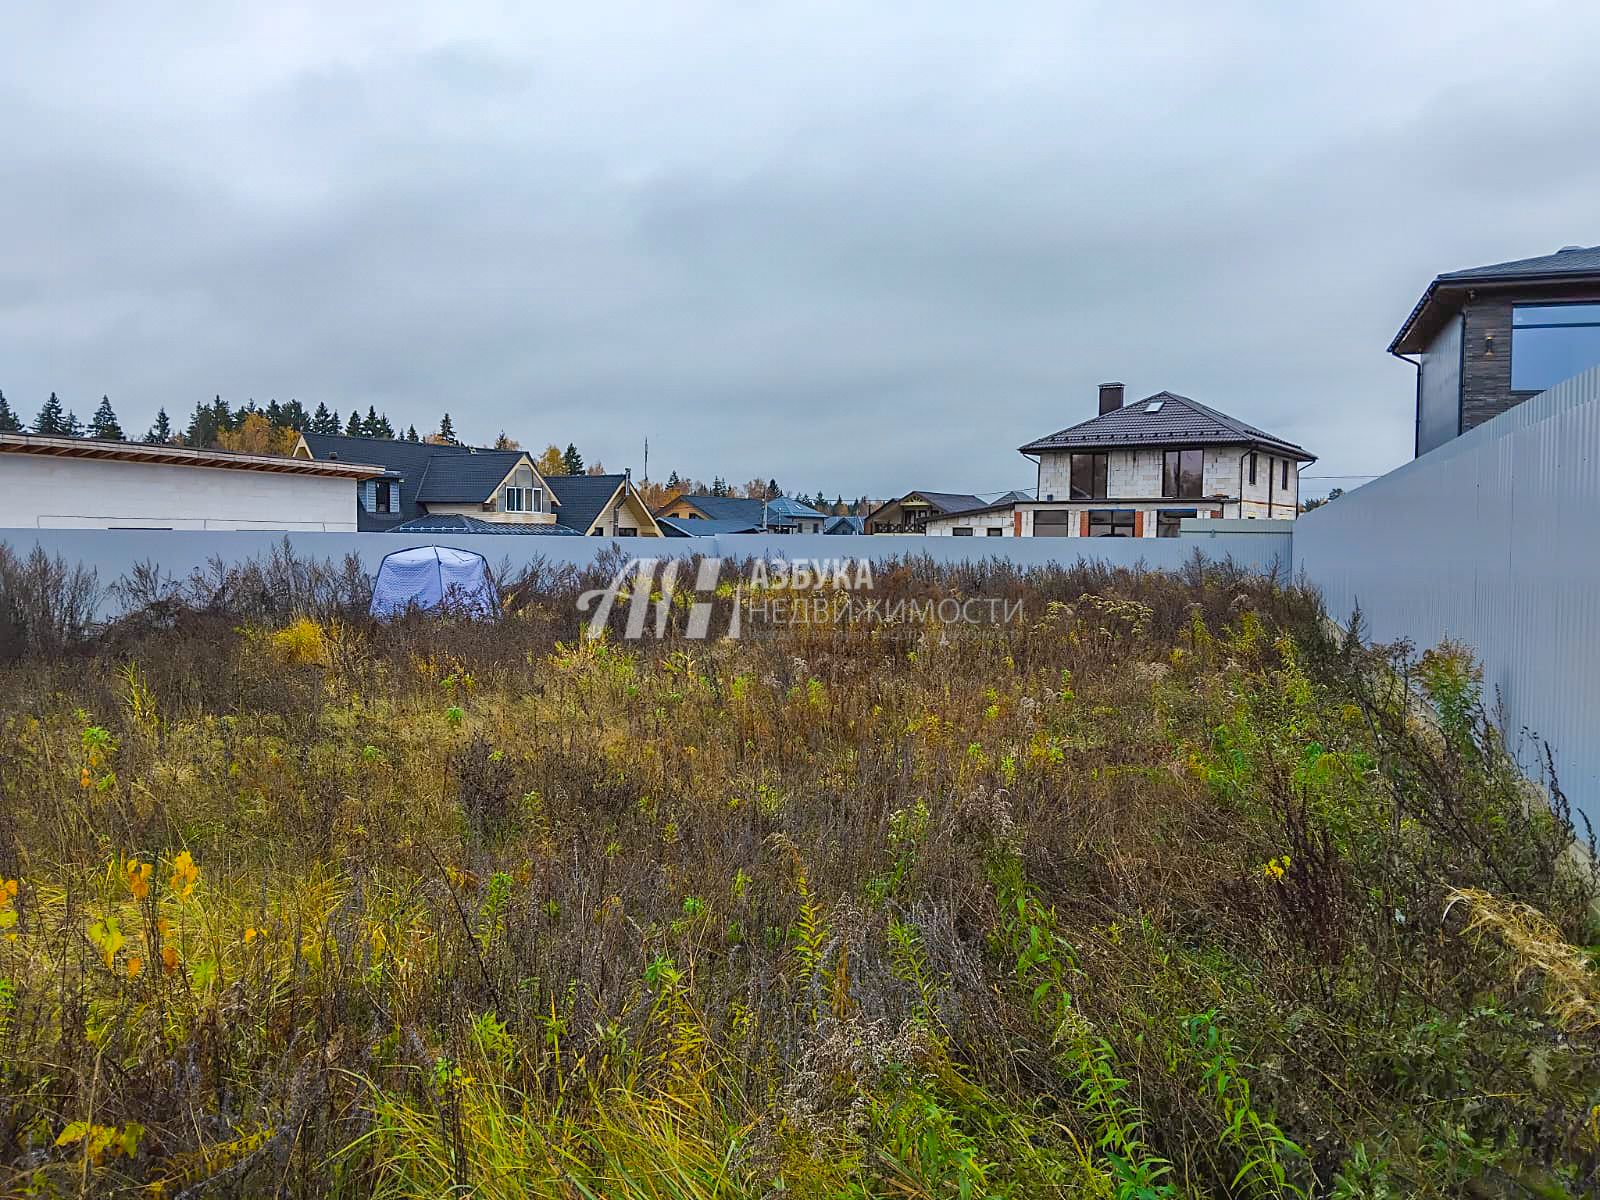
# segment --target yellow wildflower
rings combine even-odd
[[[253,927],[247,927],[244,932],[243,939],[247,945],[253,942],[258,935],[259,931]]]
[[[143,900],[148,896],[152,871],[152,864],[140,862],[136,859],[130,859],[125,866],[125,879],[129,890],[136,900]]]
[[[92,785],[92,778],[88,767],[82,767],[80,773],[79,782],[82,789],[89,789]]]
[[[183,850],[174,861],[169,887],[182,899],[187,899],[193,894],[201,872],[188,850]]]

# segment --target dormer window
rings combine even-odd
[[[542,512],[542,490],[533,486],[533,472],[524,465],[512,472],[509,480],[502,490],[501,510],[507,512]]]
[[[363,505],[368,512],[382,514],[391,514],[400,512],[399,495],[399,483],[395,480],[368,480],[364,488]]]

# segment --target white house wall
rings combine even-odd
[[[155,463],[126,462],[0,453],[0,526],[30,528],[153,528],[199,530],[276,530],[318,532],[352,532],[356,529],[357,481],[347,476],[320,476]]]
[[[1222,495],[1239,498],[1239,504],[1229,503],[1225,516],[1292,519],[1297,513],[1298,487],[1298,464],[1289,460],[1289,488],[1280,485],[1284,459],[1259,450],[1255,485],[1249,482],[1247,452],[1238,446],[1204,450],[1202,487],[1207,496]],[[1107,450],[1107,500],[1136,499],[1149,502],[1138,506],[1145,514],[1146,536],[1154,536],[1154,514],[1161,508],[1183,507],[1191,503],[1205,513],[1208,507],[1200,502],[1161,498],[1164,450],[1159,449]],[[1038,499],[1064,501],[1070,497],[1070,453],[1041,454]],[[1031,520],[1025,522],[1024,535],[1032,533]]]

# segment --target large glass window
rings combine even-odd
[[[1108,455],[1104,453],[1071,454],[1071,499],[1096,499],[1107,497]]]
[[[503,501],[502,510],[508,512],[531,512],[539,510],[539,490],[532,487],[533,474],[531,470],[525,467],[520,467],[513,471],[509,484],[503,489]]]
[[[1197,449],[1164,451],[1163,468],[1163,498],[1200,498],[1203,494],[1203,471],[1204,451]]]
[[[1511,388],[1518,391],[1540,391],[1600,364],[1600,304],[1554,304],[1550,305],[1518,305],[1513,308],[1511,362]]]
[[[1183,509],[1179,510],[1159,510],[1157,514],[1157,538],[1176,538],[1180,536],[1181,530],[1181,519],[1186,518],[1192,518],[1197,516],[1197,509]]]
[[[1135,513],[1131,510],[1089,510],[1089,533],[1091,537],[1125,537],[1130,538],[1134,536]]]
[[[1038,537],[1047,537],[1052,536],[1065,537],[1070,536],[1069,530],[1072,523],[1078,520],[1078,513],[1062,510],[1035,510],[1033,523],[1034,535]]]

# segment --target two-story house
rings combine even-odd
[[[566,535],[575,532],[557,523],[558,502],[528,454],[519,450],[488,450],[457,445],[301,433],[294,457],[325,462],[342,461],[381,464],[384,473],[364,481],[358,493],[357,528],[361,531],[440,532],[480,532],[484,523],[517,532]]]
[[[1417,366],[1415,454],[1423,454],[1573,375],[1600,365],[1600,247],[1568,246],[1553,254],[1440,274],[1428,287],[1389,346],[1389,352]]]
[[[1304,449],[1189,398],[1165,390],[1126,405],[1122,383],[1100,385],[1098,416],[1019,447],[1021,454],[1037,458],[1037,498],[1012,503],[1013,532],[1018,536],[1177,537],[1182,518],[1294,518],[1299,512],[1299,468],[1316,459]]]

